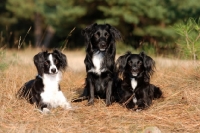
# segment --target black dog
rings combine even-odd
[[[84,91],[82,95],[78,98],[71,101],[73,102],[80,101],[84,100],[88,98],[88,105],[90,105],[94,103],[94,98],[97,97],[101,98],[106,99],[106,105],[109,106],[112,102],[112,90],[113,86],[114,72],[113,74],[114,69],[116,50],[115,41],[121,39],[121,35],[119,31],[113,27],[108,24],[105,24],[99,25],[95,23],[83,29],[82,34],[84,35],[86,43],[86,56],[84,61],[86,68],[87,76],[86,78]]]
[[[34,63],[37,69],[38,73],[38,74],[35,79],[29,81],[25,83],[23,87],[19,90],[17,94],[18,98],[24,98],[29,102],[32,104],[36,103],[36,105],[43,113],[47,113],[49,112],[49,108],[54,108],[58,106],[60,106],[66,109],[70,109],[71,107],[70,103],[67,100],[60,89],[59,83],[61,79],[62,74],[62,70],[66,69],[67,64],[67,60],[66,56],[59,51],[55,50],[51,53],[45,52],[41,52],[34,56]]]
[[[152,75],[154,71],[155,65],[155,63],[153,59],[142,52],[139,54],[131,54],[131,52],[128,52],[124,55],[119,57],[116,62],[115,67],[115,71],[117,75],[117,80],[116,84],[117,90],[116,98],[117,96],[117,101],[125,106],[130,109],[143,109],[147,107],[149,107],[152,102],[153,99],[160,98],[162,94],[162,93],[159,87],[157,87],[152,84],[150,84],[150,78]]]

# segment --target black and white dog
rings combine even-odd
[[[88,105],[92,105],[94,102],[94,98],[97,97],[104,99],[106,99],[105,102],[106,102],[106,106],[109,106],[112,102],[112,97],[114,73],[114,66],[115,62],[116,48],[115,44],[117,40],[121,39],[121,35],[119,31],[117,29],[113,27],[108,24],[98,24],[94,23],[83,30],[82,33],[85,38],[86,46],[86,56],[84,61],[86,68],[87,76],[86,78],[84,91],[82,95],[78,98],[72,100],[72,102],[81,101],[87,99],[88,99]]]
[[[64,71],[67,66],[67,59],[65,55],[63,54],[58,50],[55,50],[51,53],[45,52],[41,52],[34,56],[33,60],[38,72],[38,74],[35,79],[29,81],[25,83],[23,87],[21,87],[17,94],[18,98],[24,98],[30,102],[31,104],[35,103],[38,108],[44,113],[48,113],[50,108],[54,108],[58,106],[60,106],[66,109],[70,109],[71,107],[70,103],[67,100],[60,89],[59,83],[61,79],[62,75],[62,71],[63,69]]]
[[[117,80],[116,85],[117,89],[116,93],[117,101],[125,106],[130,109],[143,109],[150,106],[152,102],[153,99],[160,98],[162,94],[162,92],[159,87],[154,86],[156,85],[150,84],[150,78],[152,75],[154,71],[155,65],[155,61],[144,53],[142,52],[139,54],[133,54],[130,52],[128,52],[124,55],[119,57],[116,62],[115,67],[115,71],[117,76]]]

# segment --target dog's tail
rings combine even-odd
[[[154,99],[157,99],[161,97],[162,96],[162,92],[160,88],[155,86],[154,89],[154,95],[153,93]]]
[[[32,80],[26,83],[20,88],[16,94],[16,97],[19,99],[23,99],[24,98],[29,101],[30,101],[30,95],[32,86],[34,82],[34,80]]]

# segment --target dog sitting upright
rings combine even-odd
[[[154,71],[155,65],[155,63],[153,59],[142,52],[139,54],[132,54],[131,52],[127,52],[125,55],[121,56],[117,59],[115,67],[115,71],[117,76],[117,80],[116,87],[118,88],[116,92],[117,101],[125,106],[130,109],[143,109],[147,107],[149,107],[152,102],[153,99],[160,98],[162,94],[160,88],[152,84],[150,84],[150,78],[152,75]]]
[[[23,87],[21,87],[17,94],[18,98],[24,98],[32,104],[34,104],[35,103],[38,108],[44,113],[48,113],[50,108],[54,108],[58,106],[60,106],[66,109],[70,109],[71,107],[70,103],[67,100],[60,89],[59,83],[61,79],[62,74],[62,70],[64,70],[67,66],[67,59],[65,55],[63,54],[58,50],[55,50],[51,53],[45,52],[41,52],[34,56],[33,60],[38,72],[38,74],[35,79],[29,81],[25,83]]]
[[[113,84],[114,72],[113,74],[114,66],[115,62],[116,48],[115,44],[117,40],[121,39],[121,35],[119,31],[113,27],[108,24],[102,24],[102,25],[94,23],[83,30],[82,33],[84,35],[86,43],[86,56],[84,61],[86,68],[87,76],[86,78],[84,91],[82,95],[78,98],[73,99],[72,102],[82,101],[83,100],[88,99],[88,105],[92,105],[94,102],[94,98],[97,97],[105,99],[106,105],[107,106],[109,106],[112,102],[112,92]]]

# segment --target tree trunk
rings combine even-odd
[[[44,48],[49,48],[50,44],[50,42],[52,39],[54,35],[55,31],[53,27],[52,26],[48,26],[47,29],[46,35],[44,41],[43,46],[44,44]]]
[[[41,18],[42,19],[40,14],[39,13],[35,13],[34,28],[35,42],[35,46],[37,47],[41,47],[42,37],[42,23],[41,20],[42,22]]]

